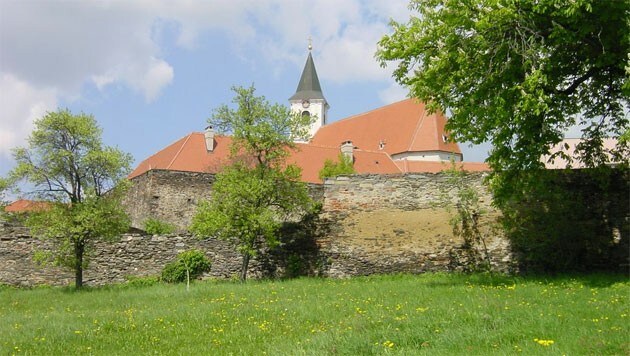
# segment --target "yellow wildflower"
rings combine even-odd
[[[393,348],[395,344],[392,342],[388,340],[382,343],[383,346],[389,348]]]
[[[539,344],[543,346],[550,346],[555,343],[554,342],[553,340],[547,340],[535,338],[534,341]]]

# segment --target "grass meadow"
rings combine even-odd
[[[630,281],[627,276],[595,275],[574,277],[532,278],[482,275],[424,274],[361,277],[341,280],[306,278],[282,281],[250,281],[245,283],[209,281],[193,283],[188,293],[185,286],[164,284],[115,286],[74,291],[68,288],[39,288],[23,290],[0,287],[0,354],[5,355],[135,355],[164,354],[187,355],[466,355],[630,355],[630,328],[629,317]]]

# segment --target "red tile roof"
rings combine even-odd
[[[194,132],[177,141],[143,161],[138,166],[129,176],[130,179],[138,176],[152,169],[156,169],[195,172],[215,173],[219,172],[221,167],[230,162],[230,151],[231,137],[215,135],[215,148],[211,153],[206,150],[204,133]],[[321,183],[318,177],[319,173],[326,159],[336,161],[340,152],[339,148],[317,146],[310,144],[297,144],[296,149],[292,151],[286,162],[296,164],[302,168],[302,177],[303,181],[314,183]],[[358,172],[381,173],[401,173],[399,169],[385,152],[374,152],[359,150],[354,150],[355,168]]]
[[[46,209],[50,206],[50,202],[34,201],[30,200],[20,199],[8,205],[4,208],[5,212],[12,213],[16,213],[29,212],[41,210]]]
[[[344,141],[351,140],[355,146],[361,149],[376,151],[380,150],[379,143],[384,142],[382,150],[391,155],[411,151],[439,151],[461,153],[458,144],[444,141],[446,135],[444,128],[447,119],[440,113],[428,114],[424,104],[414,99],[407,99],[368,112],[347,118],[321,127],[310,142],[317,145],[337,147]]]
[[[443,137],[446,120],[442,114],[427,114],[424,104],[412,99],[408,99],[321,127],[311,142],[297,144],[297,148],[291,152],[287,162],[296,164],[302,168],[302,178],[304,182],[321,183],[318,175],[326,159],[337,160],[342,142],[350,140],[354,146],[354,167],[358,173],[387,174],[413,172],[437,172],[450,168],[450,163],[419,161],[406,161],[392,160],[391,155],[412,151],[437,151],[462,153],[456,143],[444,142]],[[232,139],[228,136],[215,135],[214,150],[210,152],[206,150],[204,133],[194,132],[173,143],[145,160],[129,175],[130,180],[152,169],[213,173],[219,172],[221,167],[230,162],[230,146]],[[458,164],[466,170],[473,171],[485,171],[489,168],[483,163],[465,163]],[[384,148],[379,149],[379,142],[385,142]]]
[[[337,163],[340,152],[340,148],[327,147],[308,144],[298,144],[297,150],[293,151],[287,161],[302,167],[302,180],[306,182],[317,183],[323,182],[319,178],[319,171],[323,168],[325,160],[330,159]],[[381,174],[402,173],[386,153],[380,152],[367,151],[355,149],[353,153],[355,170],[360,173],[377,173]]]
[[[219,172],[221,167],[229,162],[231,137],[216,135],[214,137],[214,150],[210,152],[206,150],[204,133],[193,132],[163,149],[141,162],[129,176],[129,178],[133,178],[142,174],[152,169],[215,173]]]

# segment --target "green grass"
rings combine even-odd
[[[626,276],[599,275],[542,279],[483,275],[426,274],[415,275],[376,276],[343,280],[321,279],[302,279],[283,281],[251,281],[245,284],[226,282],[197,282],[187,293],[184,285],[164,285],[98,288],[79,291],[63,288],[45,288],[26,290],[0,288],[0,354],[58,355],[79,354],[118,355],[158,354],[315,355],[339,354],[343,355],[416,354],[439,355],[535,354],[548,355],[630,355],[630,331],[629,314],[630,282]]]

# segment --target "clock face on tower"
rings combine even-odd
[[[302,101],[302,105],[304,108],[308,108],[310,106],[310,102],[308,100],[304,100]]]

